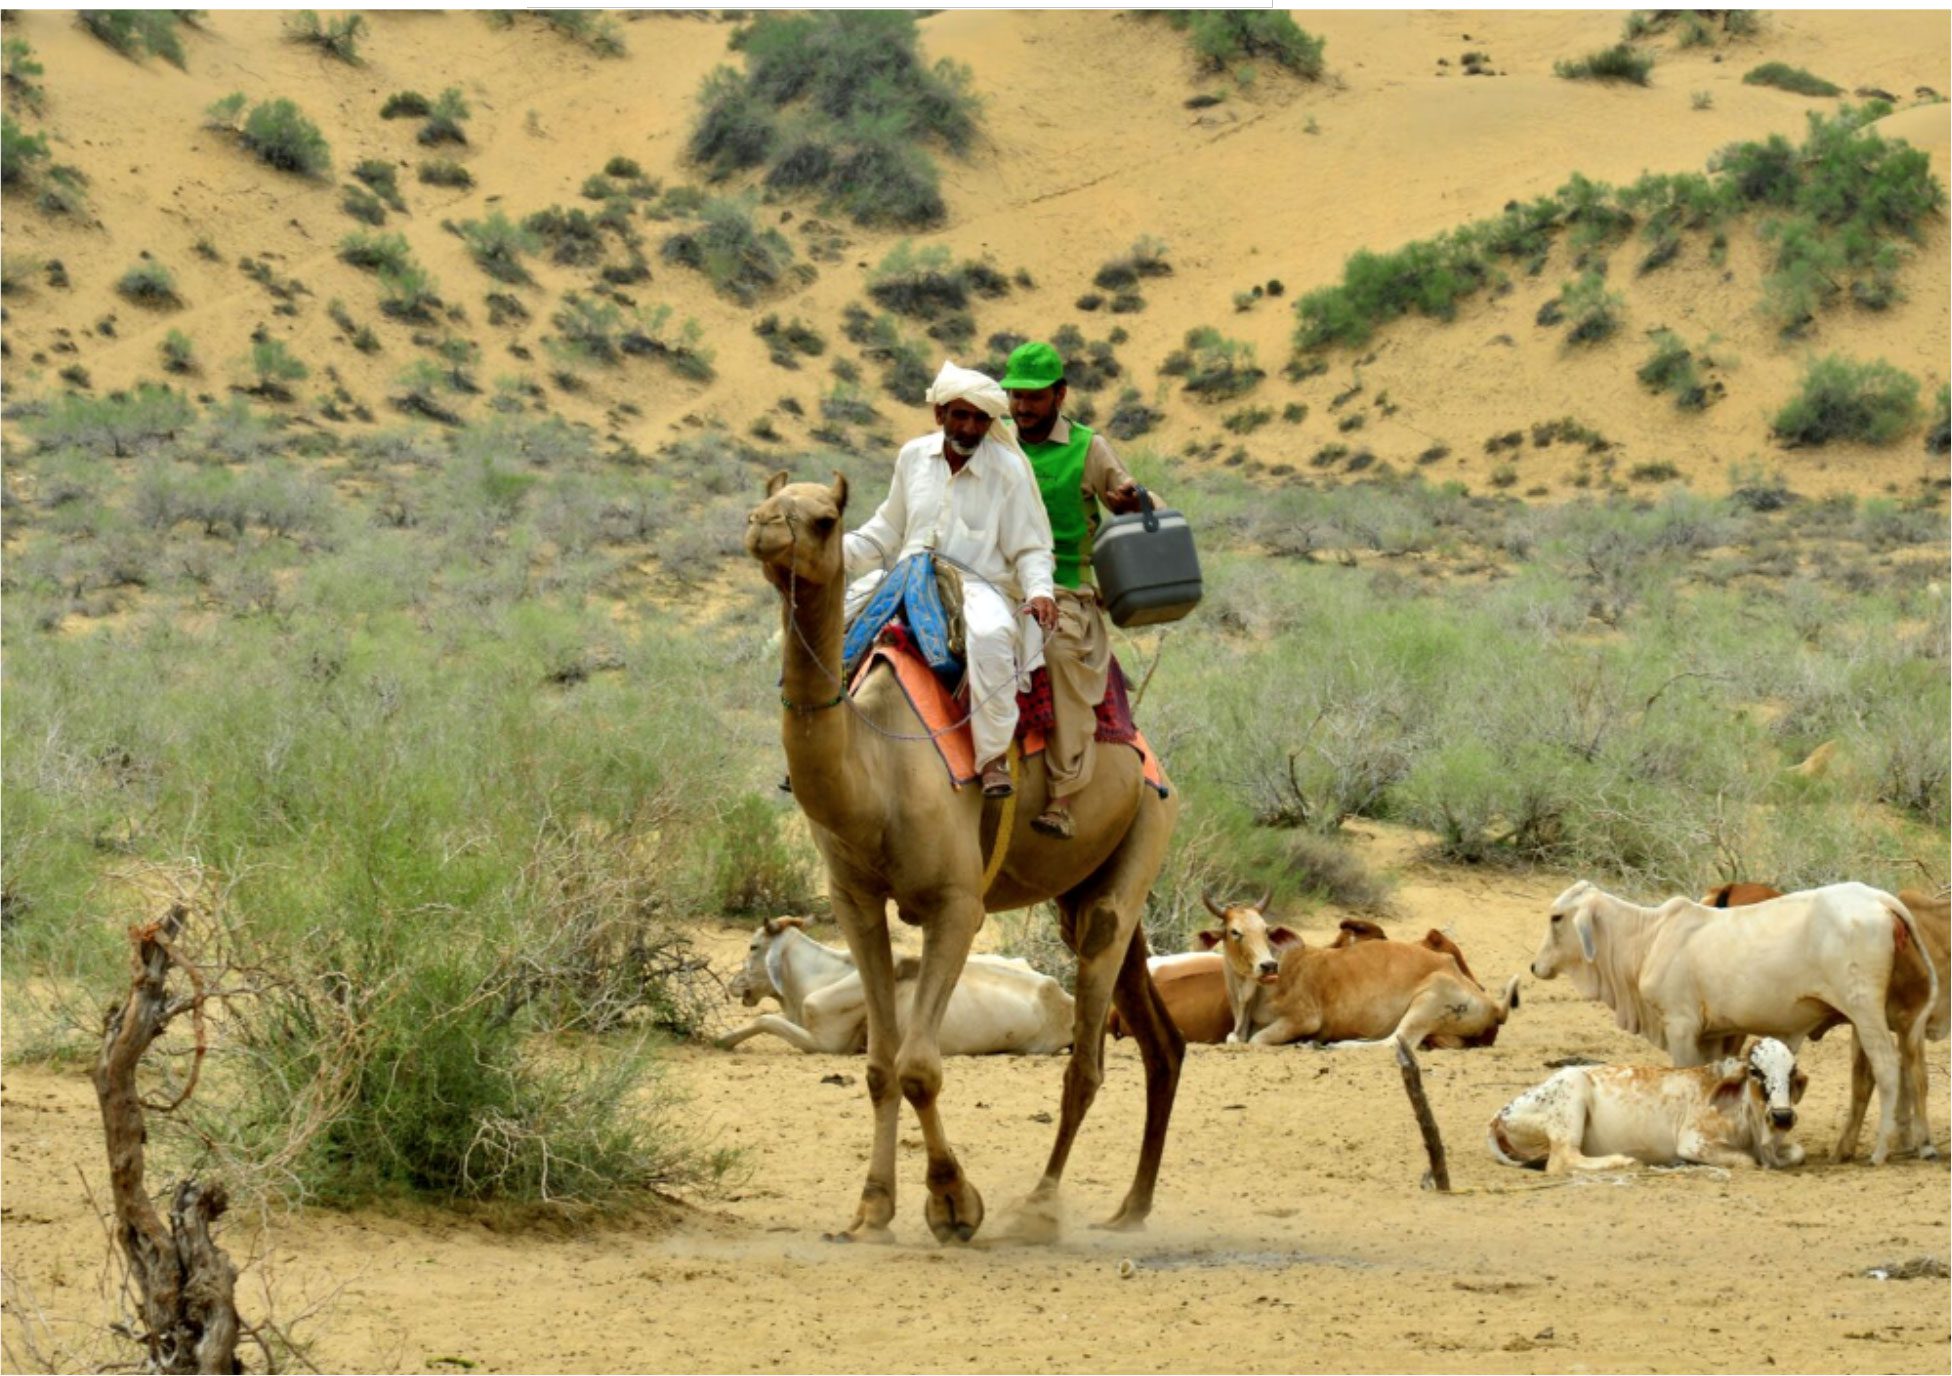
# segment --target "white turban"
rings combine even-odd
[[[926,399],[932,406],[943,406],[960,399],[978,408],[995,420],[1009,413],[1009,397],[997,381],[977,370],[963,368],[951,361],[946,361],[926,392]],[[1023,454],[1010,427],[993,424],[986,438],[1021,458]]]

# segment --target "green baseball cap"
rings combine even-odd
[[[1043,341],[1029,341],[1018,346],[1008,357],[1006,374],[1000,381],[1001,388],[1013,390],[1036,390],[1054,386],[1064,380],[1064,362],[1053,346]]]

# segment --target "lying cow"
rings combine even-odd
[[[1728,1058],[1707,1066],[1677,1069],[1621,1065],[1568,1067],[1511,1102],[1490,1121],[1487,1144],[1502,1164],[1543,1169],[1547,1172],[1614,1170],[1638,1164],[1661,1165],[1692,1163],[1729,1167],[1800,1165],[1804,1150],[1785,1139],[1808,1081],[1788,1047],[1776,1039],[1762,1039],[1742,1058]]]
[[[1173,1022],[1187,1043],[1222,1044],[1233,1025],[1219,953],[1197,951],[1149,957],[1148,970]],[[1108,1018],[1108,1030],[1114,1038],[1122,1038],[1127,1031],[1119,1011],[1113,1007]]]
[[[1221,907],[1208,895],[1205,904],[1223,925],[1199,934],[1204,947],[1222,947],[1224,975],[1234,1027],[1227,1040],[1272,1046],[1302,1040],[1341,1045],[1401,1040],[1406,1047],[1490,1045],[1517,1002],[1517,979],[1511,979],[1500,998],[1493,1000],[1449,951],[1424,944],[1359,938],[1327,948],[1310,948],[1290,928],[1267,926],[1264,899],[1258,904]]]
[[[1912,915],[1895,897],[1860,884],[1840,884],[1723,911],[1678,896],[1657,908],[1639,907],[1581,880],[1553,901],[1546,934],[1531,969],[1541,979],[1567,974],[1581,993],[1609,1004],[1620,1026],[1668,1052],[1676,1066],[1693,1067],[1738,1051],[1744,1035],[1776,1037],[1794,1050],[1815,1031],[1846,1020],[1853,1026],[1878,1086],[1881,1117],[1872,1163],[1886,1160],[1896,1134],[1901,1059],[1884,1011],[1894,968],[1903,945],[1920,940]],[[1926,1018],[1923,1010],[1901,1033],[1907,1047],[1923,1039]],[[1937,997],[1936,974],[1926,970],[1932,1001]]]
[[[749,942],[748,957],[729,987],[749,1009],[768,996],[779,999],[782,1012],[762,1014],[748,1024],[717,1039],[716,1046],[727,1050],[760,1033],[775,1034],[803,1051],[842,1054],[863,1052],[866,1045],[866,1000],[861,980],[849,952],[823,945],[806,935],[804,919],[784,916],[764,922]],[[1071,1046],[1075,1002],[1056,980],[1036,972],[1024,961],[972,954],[953,991],[941,1025],[940,1048],[943,1055],[1054,1054]],[[910,956],[896,961],[897,1023],[906,1027],[920,964]]]

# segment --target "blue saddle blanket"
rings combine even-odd
[[[932,553],[920,552],[901,560],[883,579],[844,635],[844,679],[849,682],[882,629],[892,620],[900,619],[906,625],[917,648],[929,668],[952,690],[961,679],[964,667],[962,659],[951,650],[949,618],[943,606]]]

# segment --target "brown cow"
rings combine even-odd
[[[1399,1038],[1406,1046],[1489,1044],[1517,1002],[1517,978],[1510,980],[1501,998],[1493,1000],[1447,951],[1423,944],[1371,939],[1355,932],[1346,946],[1310,948],[1290,928],[1267,926],[1262,904],[1221,907],[1209,895],[1205,904],[1221,920],[1221,928],[1200,933],[1202,945],[1223,947],[1223,968],[1234,1027],[1227,1041],[1274,1045],[1305,1039],[1327,1044],[1376,1043]]]
[[[1219,954],[1207,950],[1150,957],[1148,970],[1175,1026],[1187,1043],[1218,1044],[1224,1042],[1233,1023]],[[1121,1038],[1128,1032],[1116,1007],[1109,1016],[1108,1029],[1114,1038]]]
[[[1932,996],[1931,983],[1922,961],[1929,961],[1937,972],[1937,995],[1925,1027],[1928,1040],[1946,1041],[1952,1016],[1948,1011],[1948,962],[1952,957],[1952,908],[1943,897],[1935,898],[1913,889],[1897,894],[1914,919],[1924,950],[1918,951],[1908,943],[1893,966],[1886,996],[1886,1020],[1894,1028],[1907,1028]],[[1929,1078],[1921,1047],[1914,1055],[1902,1037],[1897,1040],[1902,1066],[1898,1119],[1899,1149],[1914,1148],[1921,1157],[1936,1157],[1928,1122]],[[1850,1110],[1834,1156],[1837,1161],[1852,1160],[1874,1082],[1868,1058],[1854,1041]],[[1780,891],[1764,884],[1732,883],[1713,890],[1702,902],[1715,907],[1747,906],[1781,896]],[[1811,1032],[1812,1041],[1845,1020],[1837,1017]]]

